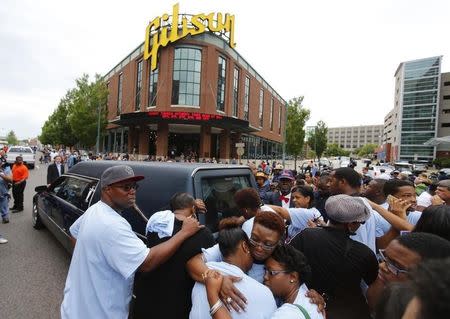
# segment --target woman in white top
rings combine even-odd
[[[241,224],[236,216],[222,220],[219,225],[220,233],[219,231],[218,242],[221,253],[223,257],[223,261],[219,262],[209,262],[206,264],[209,268],[219,272],[223,275],[240,277],[242,279],[234,284],[240,291],[246,295],[248,303],[244,312],[230,311],[230,318],[247,318],[252,319],[265,318],[269,319],[271,314],[276,310],[276,303],[271,291],[265,286],[246,274],[253,265],[253,258],[250,252],[250,245],[249,238],[240,226]],[[196,319],[211,318],[210,313],[210,309],[204,284],[197,282],[192,291],[192,306],[189,318]]]
[[[265,284],[270,288],[274,295],[280,298],[285,303],[268,317],[272,319],[324,319],[323,315],[318,312],[317,308],[305,295],[308,289],[305,282],[311,276],[311,270],[304,255],[291,246],[285,245],[278,245],[270,258],[266,262]],[[229,319],[231,316],[227,309],[220,302],[219,295],[222,278],[221,274],[213,273],[208,273],[206,280],[207,296],[211,308],[210,312],[213,319]]]
[[[286,209],[279,206],[267,205],[278,213],[282,217],[290,223],[288,230],[288,240],[304,229],[309,227],[309,223],[320,224],[324,223],[323,218],[318,210],[313,207],[314,196],[313,189],[309,186],[297,186],[292,189],[291,196],[294,204],[293,208]]]

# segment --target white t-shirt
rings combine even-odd
[[[88,209],[70,228],[71,235],[77,239],[64,290],[64,297],[61,307],[61,318],[66,319],[92,318],[99,319],[127,319],[129,303],[131,299],[134,275],[139,266],[143,263],[149,251],[145,244],[138,238],[127,221],[109,206],[100,200]]]
[[[391,227],[391,224],[385,219],[377,212],[375,212],[376,226],[376,237],[380,237],[387,233]],[[417,222],[420,218],[422,213],[418,211],[408,212],[406,220],[414,226],[418,223]]]
[[[310,299],[305,296],[308,289],[305,284],[300,286],[296,299],[293,304],[285,303],[275,311],[271,317],[271,319],[304,319],[305,317],[298,307],[294,305],[296,304],[302,306],[306,311],[309,315],[311,319],[323,319],[323,315],[317,311],[317,305],[310,303]]]
[[[296,234],[300,232],[304,229],[308,227],[308,221],[320,218],[321,216],[320,212],[316,208],[290,208],[288,209],[291,220],[291,223],[288,228],[288,234],[289,238],[293,238]]]
[[[417,198],[417,206],[421,206],[426,208],[427,207],[432,205],[431,198],[432,200],[432,195],[430,194],[426,191],[423,191]]]
[[[367,206],[370,211],[370,216],[368,220],[363,224],[362,223],[356,232],[356,235],[350,236],[351,239],[355,240],[364,244],[367,246],[376,254],[376,227],[375,212],[364,197],[358,197],[363,200],[364,204]]]
[[[253,228],[254,218],[254,216],[243,223],[242,228],[249,238],[251,237],[251,232]],[[260,210],[263,212],[269,212],[276,213],[272,208],[266,205],[264,205],[260,207]]]
[[[248,302],[246,307],[246,311],[239,312],[231,311],[230,313],[232,318],[264,319],[265,318],[269,319],[277,307],[272,293],[269,288],[258,282],[247,275],[238,267],[225,262],[210,262],[206,264],[209,268],[217,270],[223,274],[241,277],[243,279],[235,283],[236,288],[244,295],[246,296]],[[194,319],[210,319],[211,317],[209,313],[210,307],[207,298],[205,286],[202,283],[196,282],[192,291],[192,306],[189,318]]]
[[[220,262],[224,259],[220,251],[219,245],[215,243],[215,245],[207,249],[202,249],[203,257],[203,259],[205,263],[212,262]],[[254,263],[251,268],[248,272],[248,276],[249,276],[257,281],[263,284],[265,271],[264,268],[264,264],[262,263]]]

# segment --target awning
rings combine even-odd
[[[442,137],[432,138],[425,142],[424,145],[431,146],[436,146],[442,144],[450,144],[450,136],[446,136]]]
[[[148,112],[137,112],[121,114],[119,118],[110,122],[111,124],[115,124],[123,126],[130,126],[163,123],[191,124],[200,125],[207,125],[224,129],[229,129],[235,132],[241,132],[245,133],[257,131],[256,129],[251,127],[248,121],[231,117],[224,116],[219,114],[211,114],[196,112],[186,112],[164,111],[150,111]]]

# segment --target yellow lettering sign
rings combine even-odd
[[[230,47],[235,48],[234,35],[234,15],[218,13],[214,20],[214,13],[206,14],[199,14],[191,16],[182,16],[180,22],[179,11],[179,4],[174,4],[172,14],[172,22],[169,21],[169,15],[165,14],[152,20],[147,26],[146,31],[144,49],[144,60],[151,59],[151,70],[155,70],[157,66],[158,56],[159,49],[164,47],[171,43],[175,42],[189,35],[197,35],[208,31],[227,36]]]

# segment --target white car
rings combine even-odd
[[[15,162],[17,156],[22,156],[23,160],[23,161],[28,167],[33,168],[34,168],[35,164],[35,155],[33,151],[30,147],[24,146],[11,146],[8,150],[6,154],[7,158],[7,163],[12,164]]]
[[[388,174],[389,176],[394,169],[392,167],[386,166],[372,166],[373,169],[369,169],[369,173],[372,178],[377,178],[381,175],[383,174],[380,170],[383,169],[385,170],[384,174]]]

